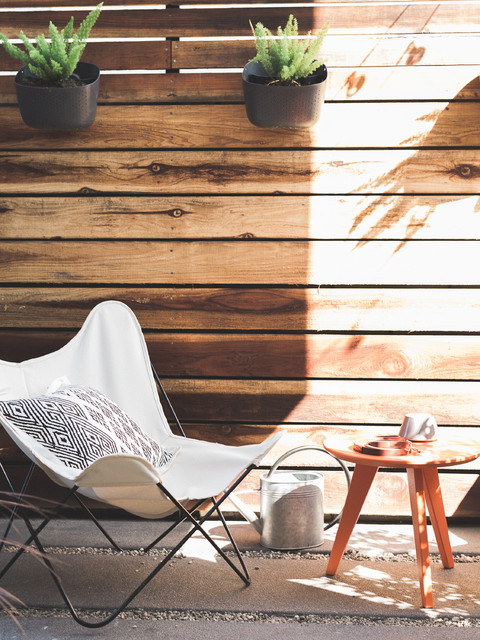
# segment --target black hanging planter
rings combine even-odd
[[[21,83],[22,78],[36,78],[27,67],[21,67],[15,78],[15,83],[18,103],[23,121],[30,127],[40,129],[65,130],[75,130],[89,127],[94,121],[96,113],[100,72],[96,65],[84,62],[79,62],[73,74],[81,79],[84,83],[78,86],[64,87],[41,86]]]
[[[324,64],[304,80],[300,86],[269,86],[270,78],[260,63],[248,62],[244,68],[242,76],[246,110],[248,118],[253,125],[264,128],[289,128],[296,129],[309,128],[315,125],[319,118],[325,95],[327,73],[327,69]]]

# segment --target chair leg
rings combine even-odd
[[[228,537],[236,555],[245,575],[250,583],[250,577],[242,556],[236,542],[233,537],[227,524],[223,514],[218,505],[217,506],[216,511],[221,521],[225,531]],[[214,504],[217,504],[215,500],[214,499]]]
[[[80,617],[72,604],[50,562],[43,555],[43,559],[70,613],[75,621],[81,625],[88,628],[98,628],[106,626],[118,616],[149,583],[183,546],[186,542],[198,529],[204,536],[231,567],[242,579],[248,585],[250,581],[248,575],[245,577],[231,561],[203,528],[199,522],[172,496],[172,501],[181,509],[184,516],[180,521],[187,519],[191,521],[194,526],[161,561],[155,567],[151,572],[112,613],[101,621],[92,622]],[[44,551],[34,532],[32,535],[36,542],[42,552]],[[162,491],[169,497],[169,493],[162,487]],[[204,516],[203,520],[210,516]],[[211,511],[215,510],[214,506]]]
[[[150,544],[144,548],[144,552],[147,553],[153,548],[161,541],[168,536],[168,534],[181,524],[187,520],[185,514],[182,518],[182,513],[178,512],[176,521],[154,540]],[[201,500],[196,503],[190,510],[193,514],[205,501]]]
[[[168,497],[180,512],[180,517],[168,530],[169,532],[186,520],[190,521],[193,526],[186,534],[153,569],[147,577],[143,580],[111,614],[99,621],[91,621],[81,617],[76,610],[65,590],[40,540],[39,535],[52,518],[56,516],[70,497],[76,494],[78,487],[73,487],[51,513],[37,528],[33,527],[28,518],[22,516],[26,523],[30,533],[29,538],[0,573],[0,578],[4,576],[31,543],[34,542],[40,553],[40,557],[50,574],[67,608],[75,621],[82,626],[89,628],[101,628],[113,621],[134,599],[175,555],[197,530],[199,531],[225,561],[242,580],[247,585],[251,582],[244,562],[222,515],[219,510],[221,504],[246,476],[252,470],[250,466],[219,499],[212,499],[213,506],[197,521],[192,512],[205,501],[199,501],[190,512],[179,502],[160,484],[158,486],[162,493]],[[236,552],[241,564],[242,570],[238,568],[205,530],[202,525],[216,510],[218,512]],[[156,540],[163,539],[165,533]]]
[[[88,507],[80,497],[77,492],[76,494],[75,492],[74,497],[96,526],[110,543],[118,552],[123,550],[110,535]]]
[[[4,466],[0,462],[0,469],[6,481],[13,498],[14,503],[11,511],[4,531],[0,539],[0,551],[2,550],[9,533],[17,512],[20,503],[25,494],[26,491],[35,467],[33,461],[30,465],[19,492],[17,493],[14,489],[9,477],[5,470]]]
[[[99,621],[94,622],[81,617],[72,603],[61,582],[61,581],[47,555],[43,546],[38,538],[37,530],[31,529],[31,538],[37,546],[41,554],[40,557],[46,566],[63,600],[73,619],[82,626],[88,628],[100,628],[106,626],[121,614],[130,603],[172,558],[185,543],[185,539],[181,540],[156,566],[152,571],[129,595],[110,615]]]
[[[40,533],[54,517],[58,515],[61,509],[71,496],[79,489],[75,486],[67,492],[64,498],[58,503],[53,511],[46,517],[35,530],[31,525],[29,519],[25,516],[20,514],[20,505],[17,506],[17,516],[22,518],[26,524],[30,532],[30,536],[20,547],[11,559],[0,572],[0,579],[4,576],[13,565],[28,548],[32,542],[37,540]]]
[[[199,531],[210,544],[214,547],[217,552],[223,559],[242,580],[248,586],[250,583],[250,578],[246,569],[243,569],[244,564],[242,559],[242,568],[243,572],[236,566],[202,526],[205,521],[215,512],[228,496],[243,480],[251,471],[252,467],[250,467],[239,477],[219,499],[212,498],[213,506],[197,521],[192,514],[184,508],[166,488],[160,482],[157,486],[172,502],[192,524],[193,528],[184,540],[186,541],[195,531]]]

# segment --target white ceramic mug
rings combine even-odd
[[[424,413],[407,413],[404,418],[399,434],[400,436],[413,441],[425,441],[423,442],[433,441],[438,439],[438,427],[435,419],[432,414]]]

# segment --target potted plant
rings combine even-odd
[[[83,21],[74,35],[73,30],[73,15],[65,28],[60,31],[51,21],[49,27],[49,41],[43,33],[35,38],[34,45],[21,30],[19,36],[25,47],[25,51],[12,43],[0,32],[0,39],[9,55],[22,61],[24,65],[15,76],[15,83],[21,116],[28,126],[41,129],[81,129],[90,126],[95,120],[100,70],[95,64],[79,62],[86,45],[86,40],[101,11],[103,3],[100,3]]]
[[[245,65],[242,76],[247,115],[251,123],[259,127],[306,128],[313,126],[318,120],[324,99],[327,74],[327,70],[322,61],[316,59],[329,25],[324,26],[313,39],[309,31],[304,38],[298,38],[298,21],[290,14],[284,30],[279,26],[276,39],[262,23],[257,23],[254,32],[257,55]]]

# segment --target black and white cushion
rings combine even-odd
[[[15,427],[23,431],[47,449],[69,468],[83,470],[96,460],[102,457],[113,454],[122,454],[137,455],[149,461],[155,468],[163,470],[174,458],[179,448],[165,448],[161,446],[150,437],[117,405],[100,392],[90,388],[73,385],[69,385],[39,397],[13,400],[0,402],[0,413]]]

